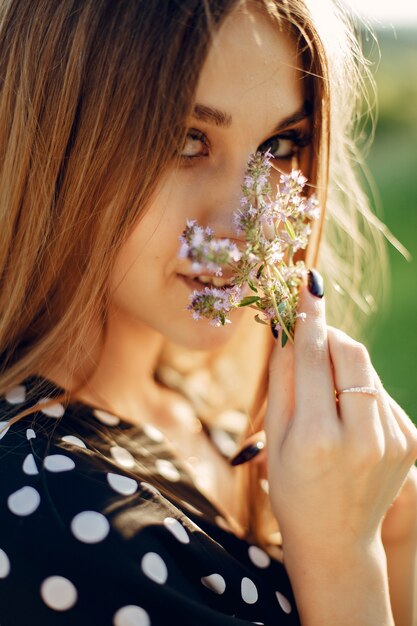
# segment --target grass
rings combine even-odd
[[[417,80],[417,30],[402,30],[396,34],[391,31],[380,32],[378,36],[382,57],[376,76],[379,95],[380,118],[374,144],[368,159],[368,165],[375,180],[381,198],[385,223],[412,255],[412,261],[408,262],[390,246],[392,283],[390,296],[387,308],[375,317],[376,327],[371,340],[370,348],[374,364],[386,388],[417,424],[417,366],[416,362],[417,348]]]

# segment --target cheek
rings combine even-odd
[[[136,298],[139,292],[144,287],[141,285],[142,279],[147,277],[148,273],[141,270],[146,252],[146,238],[143,234],[143,223],[138,225],[118,252],[110,277],[110,287],[111,297],[119,303],[127,297],[130,293],[132,298]]]
[[[139,303],[142,308],[148,301],[151,306],[156,306],[154,300],[160,296],[168,275],[175,262],[179,247],[174,223],[172,224],[160,214],[155,220],[155,214],[147,216],[139,223],[121,249],[118,254],[110,276],[110,290],[113,301],[119,305],[129,308],[136,308]]]

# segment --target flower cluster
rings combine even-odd
[[[193,271],[198,272],[205,268],[213,272],[218,276],[222,276],[222,265],[226,265],[233,261],[240,261],[241,255],[236,245],[232,243],[227,239],[221,240],[214,238],[214,232],[208,226],[204,229],[197,224],[196,220],[187,220],[187,226],[180,238],[181,244],[179,255],[182,258],[189,258],[192,262],[192,267]]]
[[[320,216],[318,203],[314,195],[307,197],[302,193],[307,180],[299,170],[293,170],[288,174],[281,174],[277,190],[274,196],[269,181],[272,155],[268,152],[262,153],[258,152],[250,156],[242,190],[240,209],[233,213],[233,223],[236,233],[244,238],[244,250],[240,249],[228,239],[216,239],[212,230],[208,227],[204,229],[194,220],[187,220],[187,226],[180,238],[181,243],[180,256],[191,260],[193,271],[202,272],[205,268],[221,277],[223,267],[228,266],[233,277],[231,286],[220,288],[206,287],[202,290],[195,290],[190,296],[191,301],[188,307],[195,319],[208,318],[214,326],[230,323],[228,316],[235,307],[249,306],[256,310],[255,320],[262,324],[270,324],[275,337],[282,330],[282,345],[293,338],[297,312],[299,286],[307,274],[303,261],[295,261],[294,255],[299,251],[306,248],[311,230],[311,222]],[[243,287],[247,284],[254,295],[242,297]]]
[[[237,285],[227,289],[222,289],[206,287],[201,291],[195,290],[190,297],[191,303],[187,308],[192,311],[193,318],[197,320],[203,317],[210,319],[210,323],[215,326],[225,325],[227,323],[231,323],[227,316],[231,309],[240,306],[242,290]]]

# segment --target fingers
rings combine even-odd
[[[300,290],[298,313],[304,314],[297,319],[294,343],[287,342],[285,348],[281,348],[281,342],[276,343],[271,356],[268,401],[265,423],[266,435],[269,441],[282,442],[291,425],[300,425],[304,433],[317,431],[317,427],[340,425],[341,421],[348,429],[348,434],[366,447],[368,437],[376,451],[383,454],[387,447],[399,456],[404,449],[413,450],[417,458],[417,430],[401,408],[387,395],[373,367],[366,348],[341,331],[326,325],[323,293],[309,284],[310,289],[304,286]],[[353,387],[369,387],[378,389],[378,395],[359,393],[340,394],[339,399],[339,416],[335,399],[335,389],[342,390]]]
[[[373,368],[375,384],[379,391],[379,395],[381,406],[383,406],[386,413],[390,413],[394,419],[398,430],[402,432],[402,437],[397,434],[398,438],[402,443],[407,455],[407,451],[411,455],[411,459],[415,461],[417,457],[417,428],[407,414],[389,394],[385,389],[376,371]]]
[[[268,404],[265,419],[265,429],[269,438],[273,441],[282,441],[284,434],[288,427],[294,408],[294,353],[293,346],[289,341],[283,349],[281,345],[281,341],[277,341],[272,352],[270,361],[269,372]]]
[[[313,415],[316,420],[336,417],[333,376],[329,354],[324,299],[314,296],[305,286],[300,290],[299,312],[305,313],[305,317],[298,318],[295,330],[294,350],[295,362],[295,388],[297,407],[297,416],[309,421]]]
[[[396,417],[389,401],[389,397],[384,388],[378,375],[372,366],[374,385],[378,390],[377,402],[382,424],[384,428],[386,439],[388,441],[396,442],[396,447],[401,454],[406,456],[407,448],[407,438]]]
[[[341,390],[353,387],[375,387],[373,368],[366,348],[338,329],[328,327],[328,337],[330,357],[333,363],[335,383],[335,389]],[[364,437],[366,433],[370,436],[376,428],[380,436],[380,444],[384,446],[383,428],[380,419],[377,400],[377,396],[360,393],[340,394],[339,401],[340,415],[345,425],[354,429],[356,433]]]
[[[340,414],[343,422],[351,433],[363,438],[364,443],[375,441],[375,432],[382,452],[390,458],[404,459],[405,464],[410,462],[410,455],[417,454],[417,429],[402,409],[386,392],[371,362],[366,348],[338,329],[328,327],[328,337],[330,354],[334,367],[336,388],[340,390],[349,387],[373,387],[378,390],[378,394],[373,396],[359,393],[339,395]]]
[[[265,419],[265,428],[269,439],[282,442],[291,420],[295,415],[302,429],[312,423],[314,428],[325,421],[335,421],[337,417],[335,402],[333,377],[328,349],[324,302],[321,291],[311,284],[312,293],[306,286],[301,287],[298,312],[304,314],[297,319],[294,344],[287,342],[285,348],[281,348],[281,342],[277,342],[271,355],[268,404],[268,408]]]
[[[266,456],[265,449],[266,439],[265,430],[254,433],[245,439],[242,445],[236,453],[229,459],[229,463],[234,466],[250,461],[253,463],[266,463]]]

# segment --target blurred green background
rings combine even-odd
[[[395,236],[408,250],[412,256],[411,262],[407,261],[389,244],[391,271],[391,291],[386,307],[374,317],[376,326],[370,336],[368,344],[376,368],[386,388],[417,424],[417,196],[417,27],[397,27],[387,26],[376,30],[381,55],[380,62],[373,72],[377,83],[379,106],[379,119],[374,142],[367,159],[367,164],[376,183],[383,212],[381,217]]]

